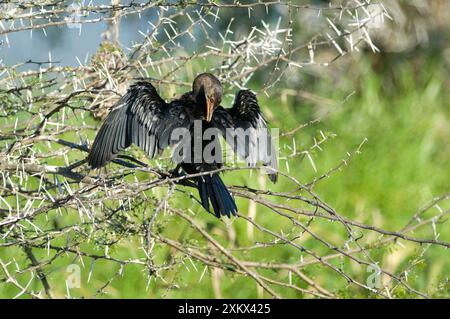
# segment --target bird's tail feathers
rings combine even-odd
[[[202,205],[210,213],[210,202],[216,216],[216,217],[220,218],[221,215],[225,215],[229,217],[232,215],[236,216],[237,211],[237,207],[234,199],[229,192],[227,188],[223,182],[218,174],[214,174],[210,175],[205,175],[198,177],[198,189]]]

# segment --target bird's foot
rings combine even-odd
[[[181,165],[179,163],[173,170],[169,170],[169,172],[168,172],[170,176],[170,177],[174,178],[175,177],[181,177],[182,175],[180,171],[180,169]]]

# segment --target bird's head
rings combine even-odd
[[[197,104],[202,110],[202,112],[205,117],[206,121],[210,122],[212,118],[215,108],[220,105],[223,93],[223,89],[221,84],[219,80],[213,75],[209,73],[202,73],[194,79],[192,91],[193,95],[196,100]]]

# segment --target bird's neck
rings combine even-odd
[[[193,113],[195,117],[199,119],[201,118],[205,118],[206,116],[206,101],[204,100],[202,101],[195,97],[197,95],[192,92],[189,92],[187,97],[190,101],[193,107]]]

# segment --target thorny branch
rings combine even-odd
[[[308,67],[325,67],[339,58],[365,46],[377,51],[369,36],[372,20],[389,16],[382,4],[349,0],[325,7],[293,4],[289,1],[258,1],[242,3],[142,1],[125,4],[66,6],[61,1],[43,1],[10,1],[0,13],[0,33],[6,46],[14,34],[70,25],[81,29],[85,24],[107,22],[127,16],[149,14],[157,17],[149,30],[141,32],[142,40],[125,51],[113,43],[103,43],[97,54],[77,66],[64,66],[54,61],[27,61],[14,65],[0,65],[0,247],[5,253],[20,247],[25,254],[23,260],[6,253],[0,258],[0,283],[13,286],[19,297],[25,295],[35,298],[64,296],[64,291],[58,288],[58,260],[86,265],[89,281],[99,261],[120,267],[107,280],[94,288],[95,295],[104,294],[115,280],[120,280],[127,268],[133,265],[146,270],[148,284],[169,290],[178,285],[176,275],[184,269],[193,269],[199,273],[199,281],[217,268],[240,279],[250,278],[265,291],[262,296],[279,298],[297,296],[332,298],[340,294],[315,277],[315,266],[332,277],[343,286],[391,299],[400,286],[412,296],[428,297],[427,292],[420,290],[408,281],[407,274],[415,264],[393,271],[384,268],[375,261],[373,253],[387,247],[415,247],[423,252],[431,247],[450,248],[450,243],[440,240],[436,225],[448,222],[450,193],[436,198],[412,215],[410,221],[400,230],[390,230],[348,218],[347,212],[337,212],[314,192],[316,185],[348,166],[363,149],[364,141],[334,166],[305,183],[301,183],[294,174],[280,170],[283,192],[252,187],[236,181],[229,187],[234,196],[241,199],[239,218],[228,221],[216,221],[200,208],[189,178],[200,175],[171,176],[171,162],[165,158],[150,162],[138,151],[119,157],[106,169],[93,173],[84,162],[98,124],[92,118],[103,118],[109,109],[126,90],[127,84],[138,78],[146,79],[173,95],[182,93],[189,86],[193,70],[207,69],[218,74],[229,92],[250,84],[253,77],[262,77],[264,85],[254,90],[270,95],[283,77]],[[319,119],[291,128],[284,128],[279,140],[281,159],[285,164],[306,160],[315,168],[311,153],[326,146],[329,137],[321,131],[321,138],[302,150],[288,146],[306,126],[314,126]],[[309,11],[324,24],[310,35],[299,31],[303,13]],[[369,285],[365,279],[366,268],[374,266],[385,279],[379,287]],[[244,240],[234,238],[235,224],[250,224],[257,232]],[[254,252],[282,247],[292,258],[275,254],[273,259],[260,260]],[[234,32],[238,25],[233,15],[243,13],[248,16],[251,25],[244,33]],[[251,169],[234,165],[218,170],[237,177]],[[245,210],[248,199],[256,203],[258,213],[255,218],[247,216]],[[129,254],[115,253],[124,245],[141,247]],[[252,18],[260,8],[266,21]],[[276,9],[283,13],[277,18],[269,15]],[[196,43],[195,51],[186,44]],[[37,289],[34,281],[42,283]]]

